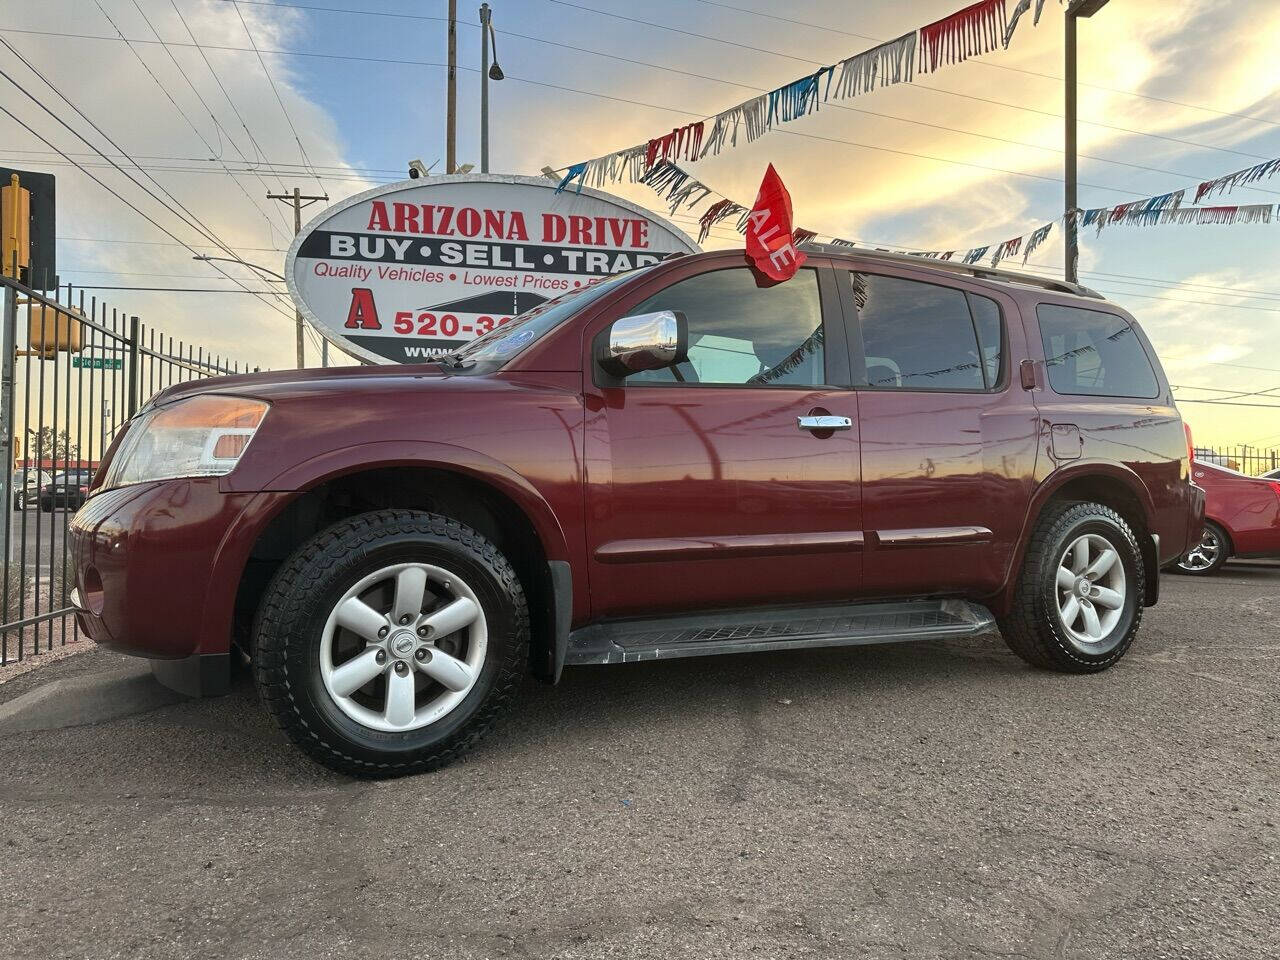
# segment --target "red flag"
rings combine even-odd
[[[761,271],[776,281],[784,281],[790,278],[806,260],[806,256],[794,247],[792,232],[792,205],[788,191],[771,163],[767,169],[754,204],[748,216],[746,235],[746,253]]]

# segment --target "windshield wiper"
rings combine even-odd
[[[465,369],[475,364],[474,360],[469,361],[461,355],[461,351],[455,351],[440,355],[434,358],[434,362],[436,362],[451,369]]]

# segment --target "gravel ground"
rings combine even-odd
[[[1280,565],[1235,564],[1213,581],[1168,577],[1134,649],[1118,667],[1098,677],[1068,677],[1025,669],[995,638],[573,669],[557,689],[530,683],[514,717],[463,762],[434,774],[378,784],[352,781],[310,764],[278,734],[244,681],[225,699],[172,703],[97,724],[0,736],[1,957],[293,957],[795,957],[1274,958],[1280,950],[1280,846],[1277,751]],[[98,649],[0,685],[2,702],[51,680],[116,675],[128,662]]]

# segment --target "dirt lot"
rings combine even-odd
[[[279,736],[246,683],[218,701],[176,701],[103,650],[69,658],[0,686],[0,701],[44,695],[46,712],[19,711],[0,723],[0,957],[631,957],[1264,958],[1280,953],[1280,722],[1280,565],[1237,564],[1213,581],[1169,577],[1133,652],[1101,677],[1066,677],[1025,669],[993,635],[969,641],[661,662],[571,670],[558,689],[530,684],[515,717],[464,762],[432,775],[384,783],[353,782],[312,765]],[[69,728],[29,729],[61,698],[75,717],[132,714]]]

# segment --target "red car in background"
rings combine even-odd
[[[1204,575],[1216,573],[1228,558],[1280,558],[1280,480],[1251,477],[1237,471],[1196,459],[1193,463],[1192,478],[1206,493],[1206,517],[1202,541],[1176,561],[1176,569],[1184,573]]]

